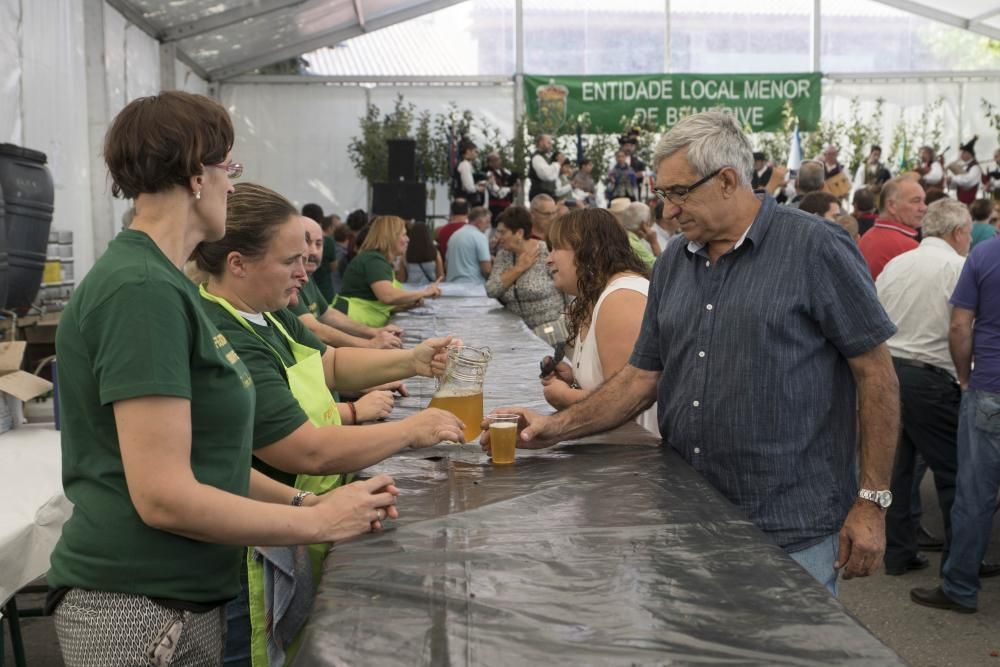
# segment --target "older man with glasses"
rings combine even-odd
[[[523,417],[520,446],[532,448],[612,428],[629,420],[658,400],[661,436],[673,448],[806,570],[835,594],[839,569],[847,578],[870,575],[880,566],[885,546],[885,510],[890,503],[889,482],[899,423],[898,383],[885,342],[896,330],[879,303],[864,262],[850,236],[839,226],[787,207],[781,207],[768,195],[756,196],[751,187],[752,146],[732,116],[716,111],[687,116],[664,135],[655,151],[656,194],[665,201],[663,217],[676,219],[686,241],[670,245],[654,268],[642,330],[628,364],[587,399],[549,417],[516,407]]]
[[[557,216],[558,212],[558,208],[554,199],[547,194],[538,194],[531,199],[530,206],[530,211],[532,223],[532,230],[531,237],[538,240],[545,241],[547,236],[547,231],[551,223]]]

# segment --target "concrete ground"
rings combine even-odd
[[[840,598],[844,605],[874,634],[915,667],[1000,667],[1000,577],[983,579],[976,614],[963,614],[932,609],[914,604],[909,599],[909,589],[916,587],[933,587],[939,583],[940,553],[925,553],[932,563],[928,568],[897,577],[880,574],[864,579],[840,582]],[[929,473],[923,481],[921,492],[925,513],[923,523],[936,535],[943,535],[940,512],[936,505],[932,477]],[[995,514],[991,542],[986,558],[994,563],[1000,561],[1000,514]]]
[[[928,553],[932,567],[900,577],[891,577],[880,573],[865,579],[841,582],[840,600],[870,631],[915,667],[1000,667],[1000,577],[985,579],[980,593],[978,614],[969,615],[930,609],[913,604],[909,599],[909,588],[935,586],[938,581],[939,554]],[[28,618],[21,622],[30,667],[63,667],[51,618]],[[924,524],[939,536],[943,531],[929,474],[922,488],[925,510]],[[987,559],[1000,562],[1000,515],[996,515],[993,527],[993,538]],[[19,607],[42,605],[42,596],[18,596]],[[14,666],[9,637],[5,632],[5,667]]]

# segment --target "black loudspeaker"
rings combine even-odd
[[[416,181],[416,161],[415,150],[416,142],[411,139],[391,139],[386,141],[388,146],[388,177],[390,182],[407,181]]]
[[[413,220],[422,221],[426,220],[426,207],[427,195],[425,183],[405,182],[373,183],[372,215],[395,215],[407,220]]]

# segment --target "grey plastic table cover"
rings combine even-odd
[[[515,465],[493,466],[477,445],[446,445],[400,454],[368,470],[393,474],[400,489],[400,519],[381,532],[338,544],[325,561],[323,578],[295,665],[649,665],[727,664],[736,665],[898,665],[905,663],[862,626],[823,588],[774,545],[670,449],[633,423],[614,431],[546,450],[519,451]],[[542,407],[537,362],[550,350],[519,321],[487,298],[443,298],[395,319],[405,328],[408,344],[432,334],[455,333],[468,344],[491,346],[496,354],[487,374],[487,410],[506,403]],[[433,391],[433,381],[411,382],[412,396],[398,404],[401,417],[425,406]]]

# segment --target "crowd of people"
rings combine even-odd
[[[62,317],[57,338],[65,490],[75,509],[52,556],[49,599],[65,664],[280,665],[293,650],[303,610],[276,609],[266,591],[276,569],[315,581],[330,542],[376,530],[397,514],[395,480],[383,475],[354,482],[351,474],[408,448],[465,440],[460,419],[431,407],[403,420],[387,420],[409,377],[441,375],[452,338],[431,338],[405,350],[391,314],[441,296],[443,281],[479,285],[554,349],[539,387],[555,414],[505,407],[521,417],[520,447],[544,447],[634,420],[671,446],[793,559],[836,595],[838,576],[901,575],[929,564],[920,553],[919,480],[931,469],[945,521],[941,588],[913,590],[915,603],[962,612],[976,611],[980,577],[1000,574],[1000,566],[983,561],[1000,480],[1000,251],[994,202],[941,197],[928,205],[931,183],[865,168],[851,216],[821,184],[838,159],[834,150],[803,166],[785,206],[763,190],[766,172],[748,137],[729,115],[708,112],[687,117],[662,137],[648,166],[635,153],[636,136],[626,135],[607,180],[608,208],[599,207],[591,163],[572,170],[543,135],[530,162],[527,207],[518,203],[524,185],[490,154],[484,179],[477,178],[475,145],[463,145],[448,222],[441,226],[354,211],[342,221],[311,203],[300,209],[267,186],[235,181],[244,170],[230,154],[236,137],[227,112],[213,100],[181,92],[166,92],[127,104],[107,132],[104,152],[115,194],[134,201],[134,218],[85,277]],[[636,175],[654,178],[649,202]]]

